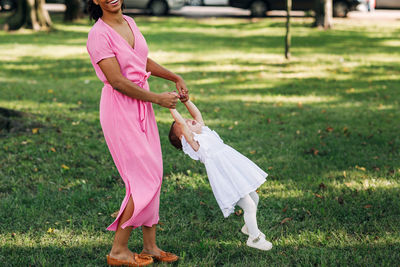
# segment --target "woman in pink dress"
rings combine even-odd
[[[107,264],[112,265],[144,266],[152,263],[153,259],[165,262],[172,262],[178,259],[175,254],[163,251],[156,246],[156,225],[159,219],[159,202],[163,171],[160,141],[154,113],[152,102],[167,108],[175,108],[179,96],[173,92],[166,92],[159,94],[150,91],[147,79],[151,75],[174,81],[181,96],[181,100],[185,101],[188,97],[188,91],[182,78],[159,65],[148,57],[148,48],[144,38],[133,19],[122,14],[122,0],[89,0],[89,11],[91,16],[96,22],[88,34],[87,49],[98,78],[104,83],[100,103],[100,121],[107,145],[117,168],[126,186],[126,194],[123,200],[117,218],[106,230],[116,231],[112,248],[107,257]],[[127,245],[131,230],[142,225],[143,237],[143,251],[139,254],[134,253],[129,250]]]

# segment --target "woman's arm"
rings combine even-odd
[[[151,72],[153,76],[155,76],[175,82],[178,93],[179,91],[181,101],[184,102],[188,100],[188,90],[184,81],[182,77],[174,73],[163,67],[150,58],[147,58],[147,63],[146,70]]]
[[[151,102],[167,108],[175,108],[178,98],[176,94],[172,92],[166,92],[159,94],[146,90],[140,87],[123,76],[120,70],[120,66],[118,62],[115,57],[109,57],[111,58],[106,58],[100,61],[98,64],[108,81],[114,89],[132,98]]]
[[[200,146],[197,141],[195,141],[193,137],[193,133],[191,132],[187,126],[185,121],[179,112],[175,109],[170,109],[171,115],[172,115],[174,119],[176,124],[182,129],[182,133],[186,140],[193,149],[195,151],[199,151],[197,150],[201,147]]]
[[[189,100],[185,101],[187,102],[184,102],[185,105],[191,115],[196,121],[204,126],[205,125],[200,111],[199,110],[195,105],[194,103]]]

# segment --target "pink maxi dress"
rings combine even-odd
[[[112,88],[97,63],[103,59],[115,56],[119,63],[121,72],[128,79],[144,89],[149,90],[147,79],[150,75],[146,70],[148,50],[146,41],[131,17],[123,15],[124,19],[128,22],[134,36],[134,49],[130,46],[126,40],[100,18],[94,25],[88,35],[87,48],[93,66],[99,79],[104,83],[100,103],[100,122],[107,145],[120,175],[126,185],[126,194],[123,200],[117,217],[113,223],[107,227],[107,230],[116,231],[120,217],[126,206],[131,194],[134,205],[134,212],[130,219],[121,225],[122,229],[128,226],[138,227],[143,225],[151,227],[159,221],[159,201],[163,170],[161,149],[159,135],[154,113],[152,103],[134,99],[123,94]]]

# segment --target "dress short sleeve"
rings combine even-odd
[[[198,152],[194,151],[193,149],[187,141],[186,141],[184,136],[183,135],[181,141],[182,145],[182,149],[185,154],[189,155],[192,159],[197,160],[201,159],[200,158]]]
[[[91,31],[88,36],[87,45],[87,49],[90,56],[93,62],[97,64],[97,63],[103,59],[111,57],[115,57],[115,54],[112,48],[109,38],[105,33],[98,31]]]

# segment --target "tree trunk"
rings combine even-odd
[[[292,0],[286,0],[287,12],[286,28],[285,47],[285,58],[289,60],[290,58],[290,52],[291,40],[290,25],[290,21],[292,4]]]
[[[333,15],[332,0],[325,0],[324,7],[324,25],[323,25],[325,30],[328,29],[332,28],[333,24]]]
[[[315,20],[313,24],[314,27],[321,27],[319,28],[329,29],[333,27],[333,7],[332,0],[315,0]]]
[[[66,10],[64,14],[64,21],[73,21],[82,17],[81,6],[81,0],[65,0]]]
[[[324,22],[324,18],[323,11],[324,13],[323,6],[323,1],[325,0],[314,0],[314,4],[315,18],[313,25],[315,27],[323,27]]]
[[[21,28],[25,28],[32,29],[36,31],[43,30],[51,30],[52,24],[48,11],[44,8],[45,0],[18,0],[17,4],[17,8],[11,16],[7,18],[4,26],[4,30],[17,30]]]

